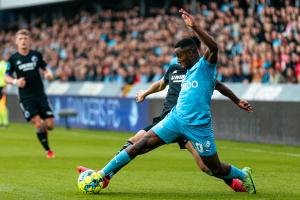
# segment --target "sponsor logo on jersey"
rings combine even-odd
[[[191,82],[186,82],[182,84],[182,89],[183,89],[197,88],[199,86],[198,81],[195,80]]]
[[[21,61],[19,59],[16,63],[16,65],[20,65],[21,63]]]
[[[173,71],[172,75],[173,74],[177,73],[177,70]]]
[[[32,63],[25,63],[18,66],[19,70],[25,71],[34,70],[36,66],[36,63],[30,62]]]
[[[174,83],[178,82],[182,82],[185,77],[185,75],[172,75],[171,77],[171,81],[175,82]]]

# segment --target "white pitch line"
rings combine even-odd
[[[0,192],[12,192],[13,191],[13,187],[5,185],[2,185],[1,183],[0,188]]]
[[[300,154],[296,153],[292,153],[280,152],[272,152],[259,149],[253,148],[254,149],[244,148],[235,148],[220,146],[219,148],[227,149],[236,150],[247,152],[258,153],[264,153],[276,155],[288,156],[292,157],[296,157],[300,158]]]

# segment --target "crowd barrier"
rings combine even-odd
[[[248,113],[240,109],[232,102],[217,92],[214,93],[212,102],[213,124],[216,138],[230,140],[277,144],[300,145],[300,85],[259,85],[229,84],[228,86],[240,97],[248,100],[254,108],[254,113]],[[122,87],[118,84],[101,85],[99,90],[99,84],[92,83],[78,84],[62,83],[56,82],[46,86],[50,101],[52,105],[56,119],[56,124],[63,125],[64,121],[58,115],[59,111],[65,108],[75,108],[78,112],[78,116],[69,119],[72,127],[107,130],[126,131],[134,132],[144,127],[150,123],[152,118],[160,114],[162,108],[165,92],[150,96],[148,100],[141,104],[137,104],[134,98],[137,91],[149,87],[149,84],[140,84],[133,87],[126,97],[120,97]],[[15,88],[10,87],[8,90],[8,105],[12,122],[24,122],[22,114],[18,105],[18,100]]]

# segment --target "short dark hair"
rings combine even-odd
[[[200,48],[201,43],[200,39],[196,36],[192,36],[191,39],[196,43],[194,44],[198,47],[196,48]]]
[[[175,48],[180,48],[191,47],[196,48],[198,47],[195,42],[191,37],[187,38],[184,38],[179,41],[175,44]]]

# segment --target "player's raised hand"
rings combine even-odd
[[[195,26],[195,21],[194,17],[182,8],[179,10],[179,14],[180,13],[182,18],[187,26],[193,28],[191,27]]]
[[[17,81],[17,86],[21,88],[24,88],[26,84],[25,78],[23,76],[21,79],[20,77]]]
[[[145,92],[143,91],[139,91],[136,96],[136,102],[138,102],[139,103],[144,101],[145,97]]]
[[[239,107],[244,110],[248,112],[253,112],[253,109],[249,102],[245,100],[241,99],[238,104]]]
[[[44,78],[47,80],[52,80],[54,78],[52,73],[48,68],[44,73]]]

